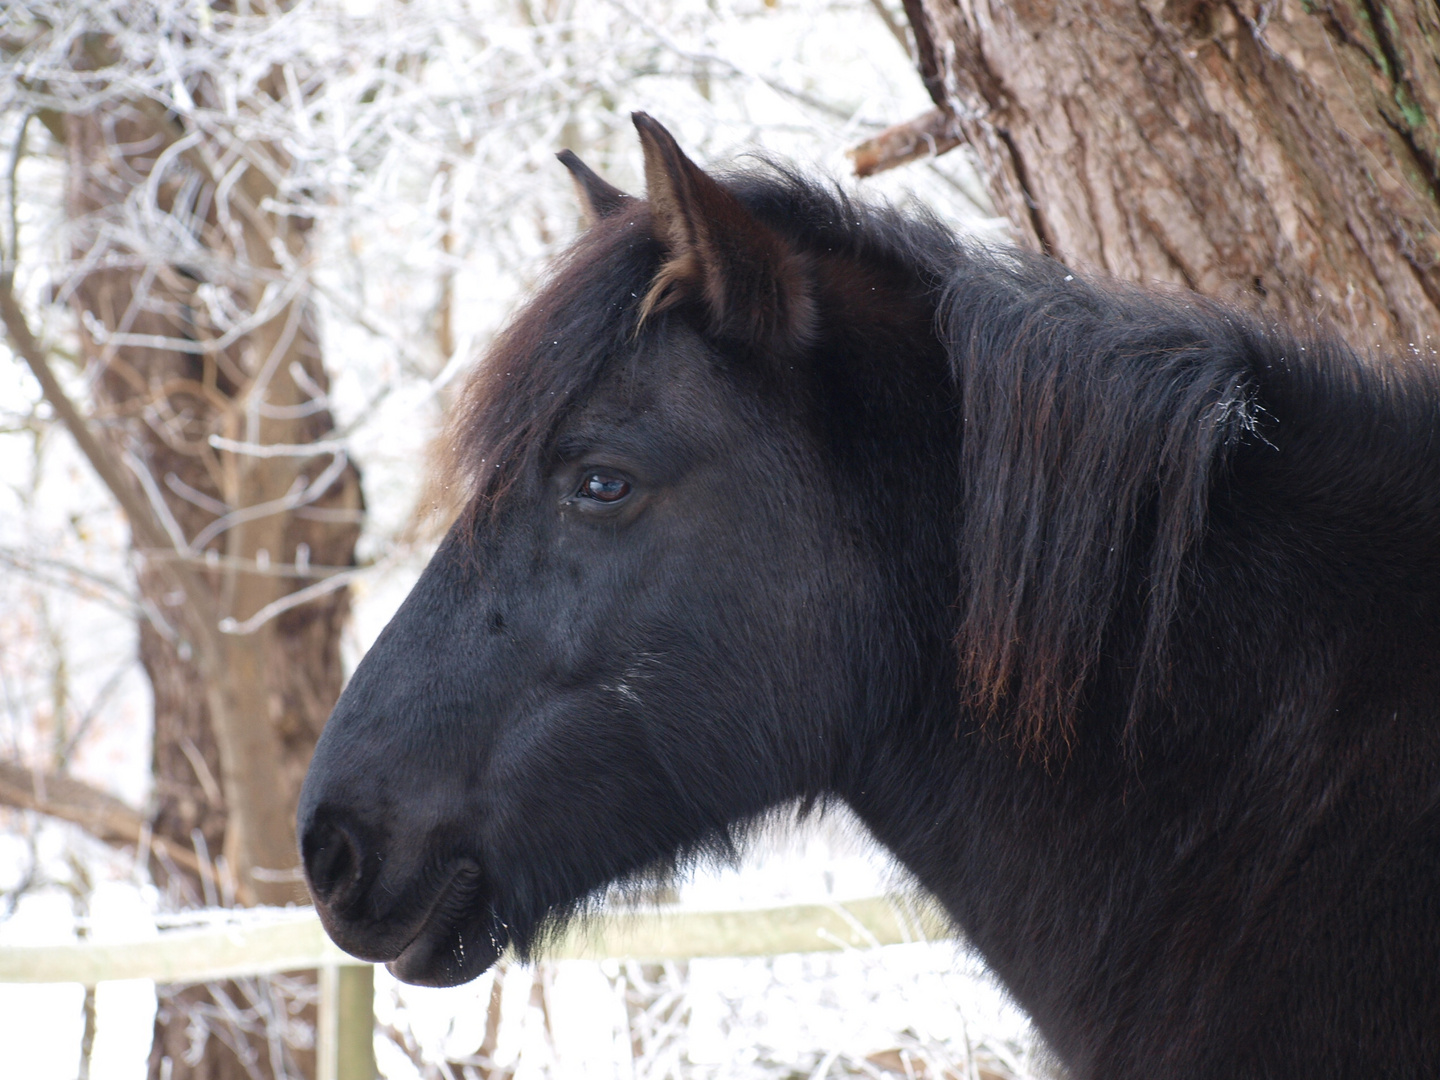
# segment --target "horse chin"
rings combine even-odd
[[[439,987],[459,985],[477,977],[496,961],[508,942],[509,936],[490,904],[483,899],[480,874],[477,867],[467,861],[458,868],[425,917],[414,937],[386,966],[397,979],[410,984]]]
[[[488,911],[460,926],[427,924],[416,939],[396,958],[385,966],[400,981],[414,985],[437,987],[456,986],[476,978],[497,961],[508,940],[498,921]]]

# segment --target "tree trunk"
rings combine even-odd
[[[1431,355],[1440,337],[1440,8],[1431,0],[1385,5],[1359,0],[1278,0],[1223,3],[1210,0],[1015,0],[907,0],[931,94],[951,118],[951,132],[974,149],[999,211],[1009,217],[1018,240],[1080,268],[1097,268],[1126,280],[1178,284],[1298,322],[1327,319],[1358,348]]]
[[[125,459],[175,540],[170,551],[136,543],[139,589],[151,616],[141,627],[141,660],[154,688],[154,834],[216,863],[217,873],[196,875],[166,864],[164,876],[181,902],[303,903],[293,825],[299,790],[317,737],[341,688],[340,634],[350,606],[344,587],[284,610],[287,596],[352,563],[363,505],[358,474],[341,453],[257,454],[257,446],[298,446],[326,436],[332,425],[314,320],[295,269],[304,265],[306,224],[271,211],[285,159],[273,148],[249,143],[241,156],[209,137],[195,162],[173,120],[141,103],[114,102],[65,120],[70,167],[69,209],[81,273],[67,287],[82,324],[81,342],[110,446]],[[312,1074],[313,1055],[294,1034],[298,1005],[282,985],[253,980],[163,991],[150,1075],[210,1080]],[[175,560],[189,564],[203,597],[176,588]],[[220,183],[204,159],[223,162]]]

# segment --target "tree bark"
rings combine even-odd
[[[1295,321],[1329,320],[1358,348],[1433,355],[1440,329],[1440,9],[1428,0],[1386,6],[1364,0],[1279,0],[1223,3],[1210,0],[1014,0],[922,0],[906,4],[934,41],[927,65],[943,75],[934,95],[986,174],[997,209],[1011,220],[1017,242],[1046,251],[1077,268],[1095,268],[1130,281],[1175,283]]]
[[[216,852],[225,851],[243,894],[274,903],[304,898],[296,883],[275,880],[297,866],[292,826],[294,805],[311,749],[340,685],[338,635],[347,607],[345,590],[289,611],[245,634],[196,633],[195,616],[159,563],[178,558],[197,565],[209,594],[201,608],[240,624],[325,569],[352,565],[360,505],[357,473],[348,463],[319,499],[261,514],[253,509],[276,505],[317,478],[331,461],[326,455],[265,457],[214,449],[210,435],[255,445],[310,443],[332,427],[328,409],[308,409],[310,394],[328,383],[304,300],[292,300],[225,349],[194,352],[135,343],[139,339],[212,343],[221,336],[203,324],[203,266],[154,266],[144,253],[113,249],[97,259],[97,248],[109,242],[104,225],[148,175],[165,144],[121,106],[107,115],[70,117],[71,213],[83,248],[77,254],[100,266],[71,283],[72,301],[82,315],[82,341],[112,442],[135,457],[186,545],[210,534],[190,552],[141,547],[141,592],[159,615],[144,627],[141,654],[156,690],[156,774],[161,808],[156,830],[186,841],[200,828]],[[249,309],[259,311],[266,280],[224,283]],[[225,241],[213,205],[200,237],[212,256]],[[243,232],[252,259],[268,242]],[[157,185],[162,199],[189,177]],[[184,215],[163,202],[158,209],[173,221]],[[261,268],[279,278],[282,270],[267,258]],[[214,525],[227,514],[238,523],[217,531]]]
[[[157,547],[152,531],[135,530],[139,590],[151,615],[140,627],[140,657],[154,689],[154,835],[196,854],[200,875],[167,867],[183,901],[283,903],[306,900],[293,829],[298,793],[317,737],[341,688],[340,634],[350,608],[346,588],[286,609],[286,596],[352,564],[363,506],[357,470],[336,452],[263,452],[313,443],[332,429],[317,331],[303,284],[307,223],[274,211],[286,162],[277,148],[186,131],[150,101],[111,101],[93,112],[66,116],[70,215],[80,273],[68,283],[105,444],[128,464],[171,542]],[[274,1031],[294,1028],[296,1003],[274,986],[254,981],[162,990],[150,1075],[192,1080],[312,1074],[313,1052]],[[197,1033],[209,1035],[197,1055]]]

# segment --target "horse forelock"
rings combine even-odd
[[[448,516],[472,524],[496,512],[527,463],[545,449],[564,417],[583,399],[616,354],[633,348],[639,302],[659,266],[660,254],[649,232],[646,206],[636,199],[626,213],[595,222],[558,261],[539,290],[520,309],[469,376],[456,399],[431,454],[430,475],[431,500]]]
[[[618,213],[594,222],[559,259],[536,294],[523,305],[465,382],[431,451],[426,495],[422,501],[439,518],[475,521],[496,511],[527,461],[544,448],[566,414],[583,398],[615,356],[633,352],[652,317],[671,306],[662,300],[675,274],[653,233],[648,204],[634,198]],[[752,211],[798,246],[901,268],[937,285],[956,244],[952,233],[932,217],[903,215],[887,207],[854,203],[836,187],[820,184],[763,159],[758,167],[726,173],[720,179]]]

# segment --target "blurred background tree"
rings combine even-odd
[[[304,107],[301,85],[313,76],[302,56],[238,70],[181,25],[154,22],[169,12],[138,7],[93,11],[84,23],[51,24],[37,11],[28,38],[15,43],[33,66],[22,87],[37,99],[15,133],[14,156],[23,155],[30,124],[43,125],[65,166],[70,273],[51,286],[72,312],[90,401],[86,417],[73,410],[7,281],[5,322],[22,356],[130,519],[140,656],[153,695],[151,798],[144,826],[154,876],[186,903],[286,903],[305,899],[295,862],[292,820],[304,769],[343,680],[339,640],[349,609],[346,588],[364,512],[357,471],[336,441],[308,274],[310,218],[287,200],[300,177],[266,113]],[[279,1076],[312,1068],[300,1040],[270,1039],[263,1021],[297,1012],[290,1001],[255,981],[176,990],[161,1007],[152,1057],[153,1075],[218,1077]],[[256,1024],[229,1023],[196,1062],[188,1053],[196,1015],[256,1013]],[[172,44],[164,82],[143,79],[166,43]],[[60,789],[41,778],[30,785],[53,803]]]

